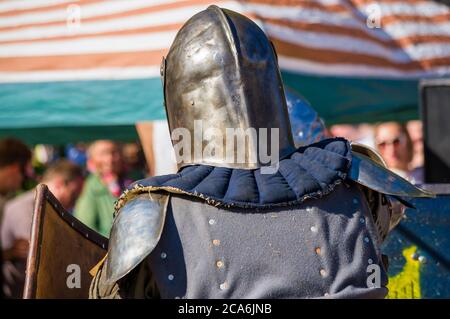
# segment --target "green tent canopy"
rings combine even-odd
[[[87,141],[103,138],[122,140],[134,140],[138,137],[133,124],[140,121],[165,120],[161,83],[159,79],[136,79],[138,80],[88,81],[72,81],[64,82],[0,84],[0,136],[16,136],[32,144],[39,143],[65,143],[79,141]],[[327,124],[373,122],[389,120],[410,120],[418,117],[418,102],[417,81],[393,80],[368,80],[312,76],[283,72],[283,78],[286,85],[301,93],[314,107]]]

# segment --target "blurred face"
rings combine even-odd
[[[122,159],[121,154],[119,148],[115,143],[108,141],[97,141],[92,150],[91,157],[89,160],[89,164],[95,171],[101,175],[105,175],[110,174],[117,175],[121,173],[122,165]]]
[[[407,125],[408,132],[411,138],[415,152],[422,153],[423,151],[423,139],[422,126],[422,122],[418,120],[413,120],[415,121],[409,121]]]
[[[129,144],[124,145],[123,149],[123,153],[124,161],[129,165],[133,165],[139,162],[139,148],[137,144],[133,143],[129,143]]]
[[[409,157],[409,151],[407,145],[407,138],[401,130],[401,128],[398,124],[394,123],[387,123],[379,126],[376,133],[375,140],[378,150],[386,162],[388,167],[391,168],[403,170],[407,170]]]
[[[24,168],[19,163],[15,163],[4,167],[0,170],[0,193],[5,193],[14,192],[20,189],[27,175],[31,174],[32,169],[30,161]]]
[[[84,178],[80,177],[72,181],[66,182],[62,177],[56,177],[52,183],[48,183],[50,190],[66,209],[71,210],[75,205],[75,203],[80,194],[82,190],[83,184],[83,179]]]
[[[0,191],[3,193],[13,192],[18,190],[21,186],[24,179],[24,175],[19,163],[15,163],[2,168],[0,173],[1,179],[0,184],[1,182]]]
[[[354,125],[342,124],[338,124],[340,125],[334,125],[330,127],[330,132],[333,136],[340,137],[344,137],[351,140],[354,140],[358,138],[358,134],[357,130]]]

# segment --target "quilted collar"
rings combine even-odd
[[[278,171],[273,174],[261,174],[261,169],[248,170],[209,166],[205,165],[194,165],[183,168],[179,173],[148,178],[134,183],[124,192],[116,204],[116,211],[122,207],[126,201],[141,193],[151,191],[162,191],[187,195],[203,199],[209,204],[217,206],[249,208],[261,208],[292,205],[300,203],[309,198],[317,198],[329,193],[346,178],[351,162],[351,148],[349,142],[342,138],[333,138],[324,140],[298,149],[287,158],[280,161]]]

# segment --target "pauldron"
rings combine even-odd
[[[409,182],[386,168],[386,164],[380,155],[374,150],[364,145],[356,143],[352,143],[352,163],[348,175],[348,179],[355,181],[361,188],[365,196],[372,214],[373,220],[377,230],[378,238],[379,243],[383,242],[388,234],[400,221],[404,213],[405,207],[414,207],[408,202],[408,198],[421,197],[428,197],[433,198],[435,195],[419,188]]]

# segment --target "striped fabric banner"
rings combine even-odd
[[[324,75],[386,77],[418,77],[450,74],[450,9],[446,5],[431,1],[417,0],[400,1],[390,0],[279,0],[216,1],[198,0],[168,0],[100,1],[96,0],[66,1],[35,0],[31,1],[8,1],[0,4],[0,82],[54,81],[65,80],[142,78],[158,76],[161,58],[167,51],[177,31],[188,18],[211,3],[245,13],[257,19],[277,47],[282,68],[291,71]]]
[[[430,1],[416,0],[399,1],[391,0],[334,0],[300,1],[288,0],[280,1],[258,0],[248,0],[246,8],[263,21],[263,27],[272,39],[279,51],[281,67],[288,70],[324,75],[376,77],[403,77],[407,78],[450,74],[450,9],[445,5]]]
[[[450,76],[450,7],[442,3],[426,0],[246,0],[239,1],[175,0],[79,0],[0,1],[0,128],[105,124],[103,125],[131,124],[138,120],[164,118],[159,79],[159,65],[162,57],[167,51],[177,31],[188,18],[212,4],[238,11],[254,19],[267,33],[276,47],[285,82],[305,95],[329,123],[387,119],[403,119],[417,116],[417,81],[422,78]],[[133,88],[136,83],[150,92],[137,93]],[[21,114],[30,108],[34,117]],[[54,114],[50,119],[44,116],[49,113]],[[36,120],[40,110],[42,117]],[[123,114],[124,109],[133,111]]]
[[[103,1],[93,0],[71,1],[59,1],[36,0],[27,2],[0,3],[0,82],[17,82],[101,79],[105,80],[147,78],[159,76],[159,67],[162,57],[168,50],[178,30],[188,18],[207,7],[214,1],[197,0],[165,0]],[[238,11],[242,11],[239,3],[232,1],[215,1],[218,5]]]

